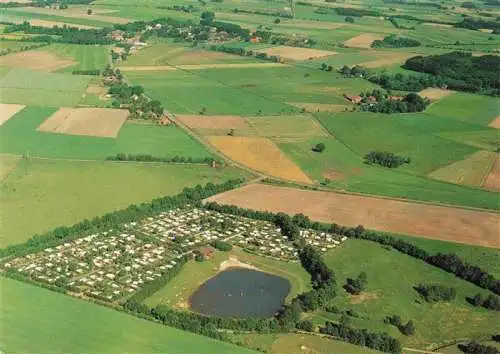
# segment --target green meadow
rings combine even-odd
[[[78,62],[77,64],[68,68],[61,69],[60,72],[71,72],[74,70],[102,70],[110,63],[109,50],[109,46],[95,45],[83,45],[61,44],[55,44],[41,49],[44,51],[49,51],[60,57],[74,60]]]
[[[321,137],[294,142],[284,142],[278,143],[279,147],[290,157],[314,180],[318,182],[324,182],[325,178],[329,179],[327,186],[333,189],[352,192],[430,202],[435,202],[463,206],[469,206],[478,208],[499,209],[497,193],[433,180],[407,172],[402,169],[390,169],[366,165],[363,161],[362,156],[358,155],[341,141],[332,137]],[[320,142],[325,143],[326,149],[321,153],[313,152],[311,147]]]
[[[69,135],[65,134],[41,132],[37,131],[37,127],[41,124],[57,110],[52,108],[26,107],[0,127],[0,152],[6,153],[39,157],[103,160],[118,153],[149,154],[160,157],[169,157],[180,156],[196,158],[208,157],[212,155],[199,143],[181,129],[175,126],[162,127],[157,125],[125,123],[122,127],[117,138],[107,138]]]
[[[359,318],[352,318],[353,325],[374,330],[386,331],[400,339],[404,346],[423,348],[452,339],[481,337],[486,333],[496,333],[500,328],[495,312],[471,306],[466,302],[465,298],[480,293],[487,296],[488,292],[439,269],[394,250],[385,248],[378,244],[367,241],[353,239],[346,242],[343,246],[328,252],[325,257],[325,261],[335,272],[340,286],[344,285],[347,277],[355,277],[363,270],[367,275],[367,286],[362,298],[354,300],[342,289],[332,303],[343,309],[352,309],[359,314]],[[426,303],[413,288],[421,283],[434,283],[452,287],[457,291],[456,299],[450,302]],[[382,319],[391,315],[400,315],[403,321],[414,320],[417,332],[412,336],[403,336],[395,327],[384,324]],[[322,312],[311,315],[314,320],[321,323],[329,319],[338,320],[339,315]],[[467,321],[467,326],[462,325]]]
[[[85,301],[6,278],[0,278],[2,312],[2,341],[0,345],[3,352],[31,353],[97,353],[126,352],[130,353],[159,352],[192,353],[202,351],[208,353],[253,353],[250,350],[230,344],[151,322]]]
[[[220,169],[214,169],[207,166],[152,163],[72,161],[39,159],[17,159],[10,156],[0,155],[0,163],[4,166],[12,166],[4,176],[0,188],[0,207],[2,211],[2,237],[0,241],[0,247],[23,242],[37,233],[42,233],[63,225],[72,225],[84,219],[102,215],[112,211],[124,208],[133,203],[146,202],[154,198],[178,193],[185,187],[199,184],[203,185],[209,182],[218,183],[235,178],[245,178],[249,176],[240,170],[228,167]],[[29,216],[29,224],[25,221]]]

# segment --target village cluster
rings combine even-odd
[[[124,224],[121,228],[87,236],[67,242],[40,252],[11,260],[4,264],[5,268],[14,269],[35,281],[52,284],[65,288],[74,293],[97,298],[107,301],[115,301],[125,298],[138,290],[146,283],[160,277],[179,262],[182,257],[198,252],[216,240],[230,242],[253,253],[285,260],[297,260],[297,252],[292,243],[272,223],[239,217],[199,208],[188,207],[171,210],[138,222]],[[315,246],[323,252],[339,245],[347,238],[311,230],[301,230],[301,235],[307,243]]]

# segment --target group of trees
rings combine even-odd
[[[475,57],[471,53],[455,52],[441,55],[418,56],[408,59],[402,67],[406,69],[431,74],[442,79],[444,83],[450,89],[496,95],[500,95],[500,77],[497,72],[500,72],[500,57],[493,55],[486,55]]]
[[[470,298],[467,298],[467,301],[474,306],[481,306],[485,308],[493,310],[500,311],[500,298],[496,296],[490,294],[489,296],[484,299],[482,298],[481,294],[477,293],[474,297]]]
[[[205,164],[212,165],[215,160],[211,157],[203,157],[205,158],[197,157],[174,156],[172,157],[160,157],[154,156],[147,154],[133,154],[119,153],[116,155],[107,157],[106,160],[111,161],[125,161],[148,162],[154,162],[175,163],[198,164]],[[219,164],[222,162],[218,161],[216,162]]]
[[[421,45],[421,42],[410,38],[405,37],[401,37],[394,34],[390,34],[392,35],[387,36],[381,40],[376,40],[372,42],[371,47],[376,48],[392,48],[413,47],[417,47]]]
[[[333,336],[350,343],[371,348],[377,350],[388,353],[401,353],[402,348],[400,342],[396,339],[391,337],[386,333],[381,333],[371,332],[365,329],[360,329],[352,328],[343,324],[339,324],[331,322],[326,322],[324,327],[320,327],[320,332],[326,334]]]
[[[438,284],[420,284],[415,288],[417,292],[428,302],[450,301],[455,299],[456,295],[456,291],[454,288],[448,287]]]
[[[409,320],[406,324],[403,323],[401,317],[397,315],[391,315],[393,316],[388,316],[384,319],[384,323],[392,325],[396,327],[404,334],[408,336],[410,336],[414,334],[416,329],[414,324],[413,321]]]
[[[367,275],[365,272],[361,272],[358,276],[357,278],[347,278],[346,283],[344,286],[344,289],[351,294],[356,295],[360,294],[361,292],[365,290],[366,285],[367,281]]]
[[[391,168],[395,168],[400,166],[404,164],[410,164],[410,158],[408,157],[400,156],[388,151],[371,151],[365,155],[365,163],[370,164],[376,164],[385,167]]]
[[[408,93],[407,95],[402,97],[398,96],[391,96],[391,95],[382,93],[382,91],[375,89],[371,93],[361,94],[362,99],[360,105],[361,111],[366,111],[389,114],[396,113],[406,113],[423,112],[430,103],[428,99],[412,92]]]
[[[345,65],[340,69],[337,71],[342,74],[345,77],[364,77],[368,74],[368,70],[362,66],[356,65],[351,68],[350,68],[346,65]],[[323,71],[326,65],[326,64],[322,63],[321,68]]]
[[[493,30],[493,34],[500,34],[500,23],[497,21],[488,21],[480,18],[472,17],[465,17],[462,21],[455,24],[456,27],[471,29],[472,30],[489,29]]]
[[[127,106],[132,117],[146,119],[157,119],[161,118],[164,112],[164,109],[160,101],[156,100],[151,100],[143,95],[144,91],[143,87],[139,85],[131,86],[122,81],[117,83],[112,83],[107,93],[115,99],[112,104],[114,108],[119,108],[123,106]]]
[[[4,33],[21,32],[28,34],[34,34],[43,35],[30,38],[30,41],[67,43],[74,44],[90,45],[101,44],[105,45],[113,43],[112,39],[108,38],[108,34],[113,30],[111,28],[93,29],[82,29],[75,27],[69,27],[65,25],[61,26],[46,27],[38,26],[34,26],[26,21],[20,24],[10,24],[4,28]]]
[[[233,247],[231,243],[220,240],[216,240],[212,242],[211,245],[218,250],[225,252],[227,252],[231,251]]]
[[[243,9],[235,8],[231,11],[234,13],[240,13],[253,14],[269,16],[285,18],[292,18],[292,14],[288,11],[267,10],[263,9],[259,10],[255,10]]]
[[[496,348],[492,346],[483,345],[478,343],[474,341],[473,341],[466,344],[459,344],[458,346],[461,351],[465,354],[498,354],[499,350]]]
[[[435,76],[427,74],[415,75],[405,75],[398,73],[393,75],[382,73],[384,74],[371,74],[369,75],[365,75],[366,79],[389,90],[408,91],[417,92],[429,87],[436,87],[440,88],[447,87],[446,81],[447,80],[439,76]]]

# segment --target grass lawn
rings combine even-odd
[[[2,212],[2,235],[0,247],[23,242],[37,233],[41,233],[63,225],[71,225],[80,221],[126,207],[132,203],[145,202],[157,197],[179,193],[184,187],[199,184],[203,185],[209,182],[218,183],[232,178],[247,177],[244,173],[233,168],[213,169],[207,166],[183,165],[100,162],[61,161],[38,159],[23,159],[18,164],[16,169],[5,178],[0,188],[0,208]]]
[[[197,352],[216,353],[251,353],[250,350],[144,320],[107,308],[31,285],[4,278],[0,279],[2,311],[2,339],[1,348],[2,352],[63,353],[97,353],[126,352],[131,353],[160,352],[191,353]]]
[[[493,192],[432,180],[425,177],[406,172],[401,168],[393,169],[371,166],[364,164],[363,159],[335,138],[319,137],[303,141],[294,142],[278,143],[279,147],[307,174],[315,181],[323,182],[326,177],[331,181],[327,185],[333,189],[354,192],[424,201],[437,202],[449,204],[491,209],[499,209],[498,194]],[[321,153],[312,152],[312,147],[319,142],[323,142],[327,148]]]
[[[243,262],[256,266],[259,270],[280,276],[289,280],[291,285],[291,289],[285,301],[290,301],[300,293],[304,292],[310,289],[310,276],[302,267],[299,263],[290,263],[276,260],[248,253],[235,246],[231,252],[224,252],[216,251],[212,258],[202,263],[190,261],[185,265],[181,273],[177,276],[164,287],[144,301],[149,305],[154,306],[160,303],[164,303],[177,308],[189,308],[188,300],[193,293],[205,282],[216,275],[219,270],[220,263],[232,256]]]
[[[352,320],[354,325],[388,332],[400,338],[404,345],[421,348],[448,340],[462,338],[474,338],[498,332],[500,325],[495,312],[473,307],[465,301],[465,297],[480,293],[486,296],[489,292],[475,286],[437,268],[393,250],[384,249],[381,245],[367,241],[353,239],[345,242],[344,247],[330,251],[324,257],[328,265],[335,271],[340,286],[344,285],[347,277],[356,277],[362,270],[367,273],[367,286],[363,299],[360,303],[354,303],[344,290],[339,290],[339,295],[331,302],[341,309],[351,308],[360,314],[360,318]],[[455,301],[430,304],[423,301],[413,287],[421,283],[436,283],[455,288],[457,295]],[[398,333],[398,330],[383,323],[383,317],[394,314],[401,316],[404,321],[413,320],[416,326],[416,334],[410,337],[406,337]],[[335,315],[320,312],[320,322],[327,318],[335,319]]]
[[[291,333],[285,334],[240,334],[231,336],[235,343],[242,343],[247,347],[271,353],[299,353],[303,352],[307,353],[330,354],[334,353],[349,354],[372,354],[380,352],[364,347],[351,344],[344,342],[329,339],[311,335]]]
[[[56,108],[26,107],[0,127],[0,152],[41,157],[103,160],[110,156],[114,156],[118,153],[149,154],[161,157],[167,157],[180,156],[198,158],[212,156],[203,146],[191,137],[180,128],[173,126],[163,127],[155,125],[127,123],[123,125],[117,138],[110,138],[79,136],[55,133],[40,132],[36,131],[37,127],[55,112]]]

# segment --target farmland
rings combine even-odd
[[[130,351],[162,351],[173,350],[186,353],[195,351],[201,346],[211,351],[231,353],[250,353],[251,351],[203,337],[159,325],[78,299],[70,297],[9,279],[1,278],[2,294],[2,326],[3,338],[2,347],[17,352],[32,352],[36,351],[53,352],[61,352],[80,351],[84,352],[125,350]],[[129,333],[124,339],[121,334],[123,330]]]
[[[499,215],[500,168],[499,149],[500,103],[496,73],[500,70],[498,10],[491,1],[442,2],[375,0],[370,1],[268,0],[233,1],[147,0],[45,1],[42,7],[0,0],[0,165],[2,345],[4,352],[102,352],[247,353],[252,349],[272,353],[357,353],[434,351],[449,354],[461,352],[458,345],[473,340],[497,347],[491,336],[500,331],[497,317],[500,272]],[[420,283],[436,291],[440,301],[430,302]],[[237,316],[230,307],[257,307]],[[401,325],[390,325],[386,316],[400,316]],[[260,311],[274,301],[264,318]]]

